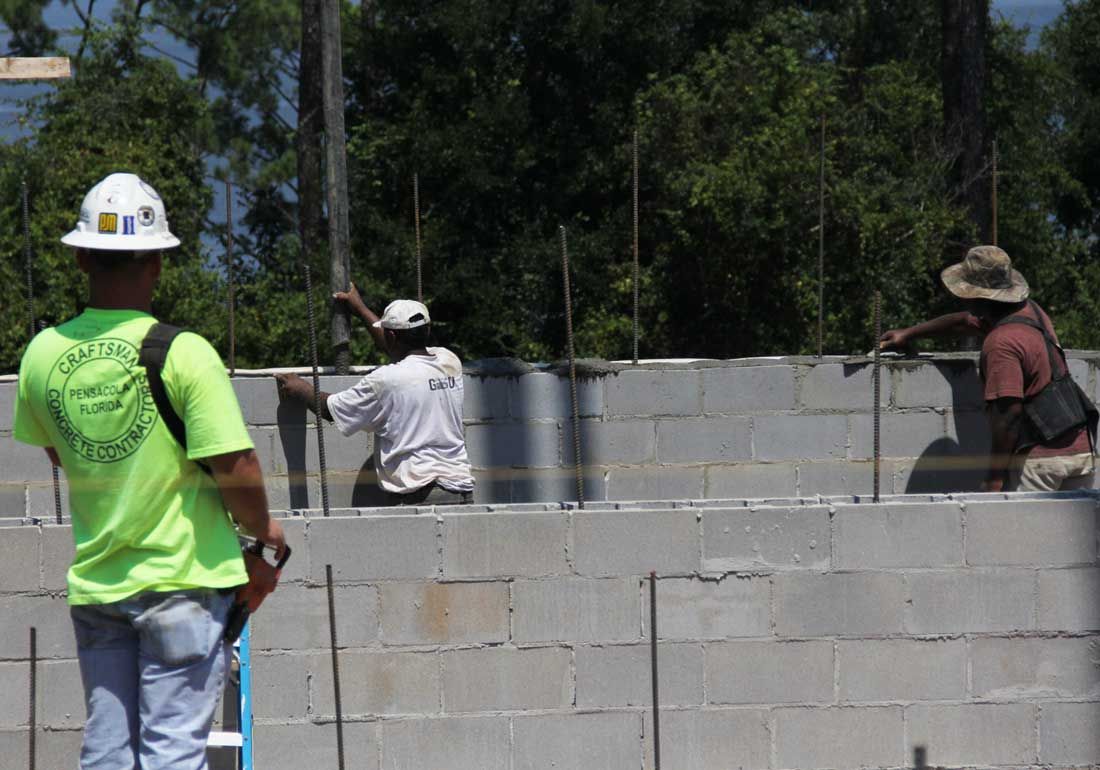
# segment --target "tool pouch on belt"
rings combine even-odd
[[[1032,319],[1018,316],[1010,316],[1000,321],[997,325],[1016,323],[1034,328],[1043,335],[1050,361],[1051,381],[1035,396],[1024,400],[1023,409],[1029,424],[1029,434],[1017,449],[1023,449],[1036,444],[1048,443],[1070,431],[1085,426],[1089,435],[1090,445],[1095,452],[1097,426],[1100,421],[1100,413],[1069,373],[1063,349],[1054,340],[1043,324]]]

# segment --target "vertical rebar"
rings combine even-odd
[[[998,151],[997,140],[992,141],[992,174],[991,197],[991,207],[992,225],[991,229],[992,243],[994,246],[998,245],[998,185],[999,181],[998,170]]]
[[[914,746],[914,768],[917,770],[925,770],[927,767],[926,752],[926,747],[922,746]]]
[[[817,335],[817,355],[819,359],[823,356],[824,290],[824,215],[825,185],[825,140],[826,116],[822,112],[820,124],[819,182],[818,261],[817,265],[818,277],[818,312]]]
[[[29,736],[28,741],[29,755],[29,770],[35,770],[36,764],[36,707],[37,685],[37,641],[36,628],[32,626],[30,630],[30,660],[29,683]]]
[[[639,284],[640,276],[639,253],[639,165],[638,132],[636,128],[633,133],[633,150],[632,154],[633,176],[633,273],[632,281],[633,301],[632,329],[633,333],[633,363],[638,365],[639,355]]]
[[[225,184],[226,210],[226,262],[228,297],[228,324],[229,346],[228,359],[230,376],[235,375],[235,274],[233,252],[233,217],[232,194],[232,183],[226,179]]]
[[[414,173],[413,181],[414,203],[414,219],[416,258],[416,279],[417,301],[423,302],[422,279],[422,253],[420,207],[418,174]]]
[[[21,182],[22,225],[23,231],[26,287],[26,303],[28,319],[29,338],[33,338],[37,330],[36,325],[34,301],[33,282],[32,248],[31,243],[29,209],[29,193],[25,177]]]
[[[54,464],[51,459],[51,470],[54,496],[55,512],[55,520],[58,525],[63,524],[59,471],[58,466]],[[48,326],[44,320],[37,321],[37,331],[40,332]]]
[[[657,639],[658,639],[657,616],[656,571],[651,571],[649,576],[650,588],[650,636],[652,700],[653,706],[653,742],[655,770],[660,770],[661,765],[660,754],[659,702]]]
[[[329,503],[327,481],[327,467],[326,463],[321,405],[316,322],[313,302],[311,272],[310,266],[305,263],[304,268],[307,303],[307,311],[314,400],[314,408],[318,447],[318,452],[323,514],[325,517],[329,516]]]
[[[578,393],[577,389],[572,314],[572,307],[566,230],[564,226],[559,226],[562,261],[563,285],[565,308],[567,350],[569,367],[575,470],[578,508],[584,509],[583,470],[581,452]]]
[[[876,290],[874,294],[874,336],[873,359],[873,441],[874,463],[874,493],[873,497],[875,504],[880,501],[881,438],[881,346],[880,341],[882,334],[881,311],[881,291]]]
[[[344,757],[344,743],[342,713],[342,706],[339,669],[334,594],[331,564],[325,564],[326,576],[329,624],[330,628],[330,642],[332,663],[338,756],[338,764],[339,770],[344,770],[345,766]]]

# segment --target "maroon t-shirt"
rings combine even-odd
[[[1035,396],[1049,384],[1052,378],[1051,364],[1044,336],[1036,329],[1019,323],[1007,323],[994,327],[975,316],[970,316],[969,324],[985,335],[980,358],[980,369],[984,383],[984,397],[987,402],[1000,398],[1026,399]],[[1051,457],[1091,452],[1086,428],[1082,427],[1044,444],[1036,444],[1030,451],[1029,457]],[[1038,305],[1031,303],[1013,314],[1041,321],[1054,340],[1058,340],[1050,318]],[[1062,374],[1062,361],[1055,352],[1058,374]]]

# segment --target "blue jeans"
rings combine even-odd
[[[145,593],[111,604],[71,606],[87,712],[80,762],[80,770],[206,770],[206,743],[227,670],[229,649],[223,640],[225,621],[234,596],[209,589],[163,593]]]

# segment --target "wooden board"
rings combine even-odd
[[[67,78],[71,76],[70,60],[66,57],[44,57],[40,58],[0,58],[0,80],[30,80]]]

